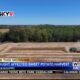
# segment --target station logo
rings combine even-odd
[[[14,16],[14,12],[12,11],[0,11],[0,16]]]
[[[73,62],[73,70],[80,70],[80,62]]]

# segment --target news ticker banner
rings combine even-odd
[[[33,69],[31,68],[36,69],[52,69],[56,70],[54,69],[58,70],[62,70],[71,71],[76,70],[80,71],[80,62],[0,62],[0,69],[8,69],[6,68],[10,69],[8,68],[12,69],[10,68],[19,69]]]
[[[0,58],[0,69],[3,68],[1,69],[5,68],[3,69],[8,68],[49,68],[50,70],[50,68],[54,69],[58,69],[69,70],[80,70],[80,62],[30,62],[29,58]]]
[[[0,74],[80,74],[80,71],[68,71],[56,70],[0,70]]]

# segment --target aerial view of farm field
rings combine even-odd
[[[0,80],[69,80],[80,80],[80,0],[0,0]]]
[[[35,61],[42,62],[40,61],[45,62],[67,62],[71,61],[75,62],[75,61],[79,62],[80,60],[80,53],[75,52],[71,52],[68,50],[72,47],[80,47],[79,42],[60,42],[62,43],[58,42],[57,43],[55,42],[51,43],[53,42],[49,43],[6,43],[0,44],[0,58],[4,58],[7,59],[11,58],[15,59],[17,58],[23,60],[23,59],[28,62],[37,62]],[[66,79],[64,78],[69,79],[73,79],[73,75],[75,80],[76,78],[79,79],[80,74],[72,73],[66,74],[56,73],[54,74],[0,74],[0,79],[5,79],[6,76],[6,79]]]
[[[24,25],[23,27],[21,26],[11,26],[11,25],[3,27],[3,25],[0,26],[1,29],[0,34],[0,62],[19,62],[33,62],[31,63],[38,62],[46,62],[50,63],[57,62],[55,63],[60,62],[62,63],[67,62],[76,62],[78,64],[80,61],[80,45],[79,38],[78,33],[79,35],[80,34],[79,29],[80,31],[80,28],[76,26],[69,26],[71,27],[65,26],[60,27],[62,26],[43,25],[42,26],[38,25],[33,27],[34,26],[28,26]],[[10,71],[5,70],[2,68],[1,67],[0,75],[0,79],[33,79],[66,79],[73,79],[74,76],[74,79],[80,79],[80,72],[78,70],[70,71],[66,71],[66,69],[62,70],[61,68],[50,68],[49,67],[48,72],[41,72],[39,71],[43,68],[33,68],[29,69],[25,68],[28,70],[37,70],[35,74],[35,72],[33,73],[31,72],[25,73],[23,68],[17,68],[17,70],[19,69],[24,72],[19,72],[20,70],[17,73],[16,70],[11,72],[12,67],[11,69],[10,67]],[[42,70],[46,71],[47,70],[46,67]],[[77,30],[78,34],[76,33]],[[59,32],[59,33],[56,32],[60,31]],[[65,33],[64,37],[63,35]],[[64,31],[64,33],[62,32]],[[76,40],[75,38],[76,36]],[[65,31],[66,30],[68,31]]]

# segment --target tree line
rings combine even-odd
[[[69,26],[65,25],[67,26],[62,25],[58,26],[60,25],[56,26],[58,25],[54,26],[56,25],[20,25],[22,26],[17,25],[11,26],[12,25],[7,26],[9,25],[5,26],[7,25],[3,26],[0,26],[0,29],[4,28],[5,29],[6,28],[7,29],[8,27],[9,31],[5,33],[1,33],[0,31],[0,42],[76,42],[80,40],[80,26],[75,26],[77,25],[74,26],[72,26],[70,25],[71,26],[67,25]]]

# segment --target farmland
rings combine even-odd
[[[9,32],[9,29],[0,29],[0,33],[4,33]]]
[[[80,43],[78,42],[56,42],[58,43],[54,42],[50,42],[52,43],[6,43],[0,44],[0,58],[24,58],[24,60],[28,62],[28,61],[32,62],[36,61],[40,61],[45,62],[45,61],[50,62],[56,62],[63,61],[61,62],[66,61],[79,61],[80,59],[80,53],[70,53],[69,50],[70,47],[80,47]],[[6,75],[0,74],[0,79],[5,79],[5,75],[7,79],[11,79],[11,78],[15,79],[17,75],[17,79],[22,79],[26,78],[27,79],[32,79],[30,78],[35,79],[54,79],[52,78],[57,79],[55,78],[59,79],[63,79],[68,78],[66,79],[70,79],[74,78],[72,77],[73,75],[75,80],[76,78],[79,79],[80,74],[60,74],[56,73],[58,74],[28,74],[30,75],[26,74],[25,75],[21,74],[16,74],[18,75],[12,74],[4,74]],[[74,76],[75,75],[77,76]]]
[[[77,62],[75,61],[80,62],[80,52],[75,52],[71,51],[70,53],[70,48],[73,48],[75,51],[75,47],[76,48],[80,49],[80,25],[76,26],[78,25],[0,25],[0,60],[3,59],[8,60],[13,59],[14,61],[18,58],[20,61],[31,62],[39,62],[37,61],[44,62],[68,62],[70,61]],[[74,79],[80,79],[80,74],[63,74],[57,73],[55,74],[4,74],[0,74],[0,79],[32,79]]]

